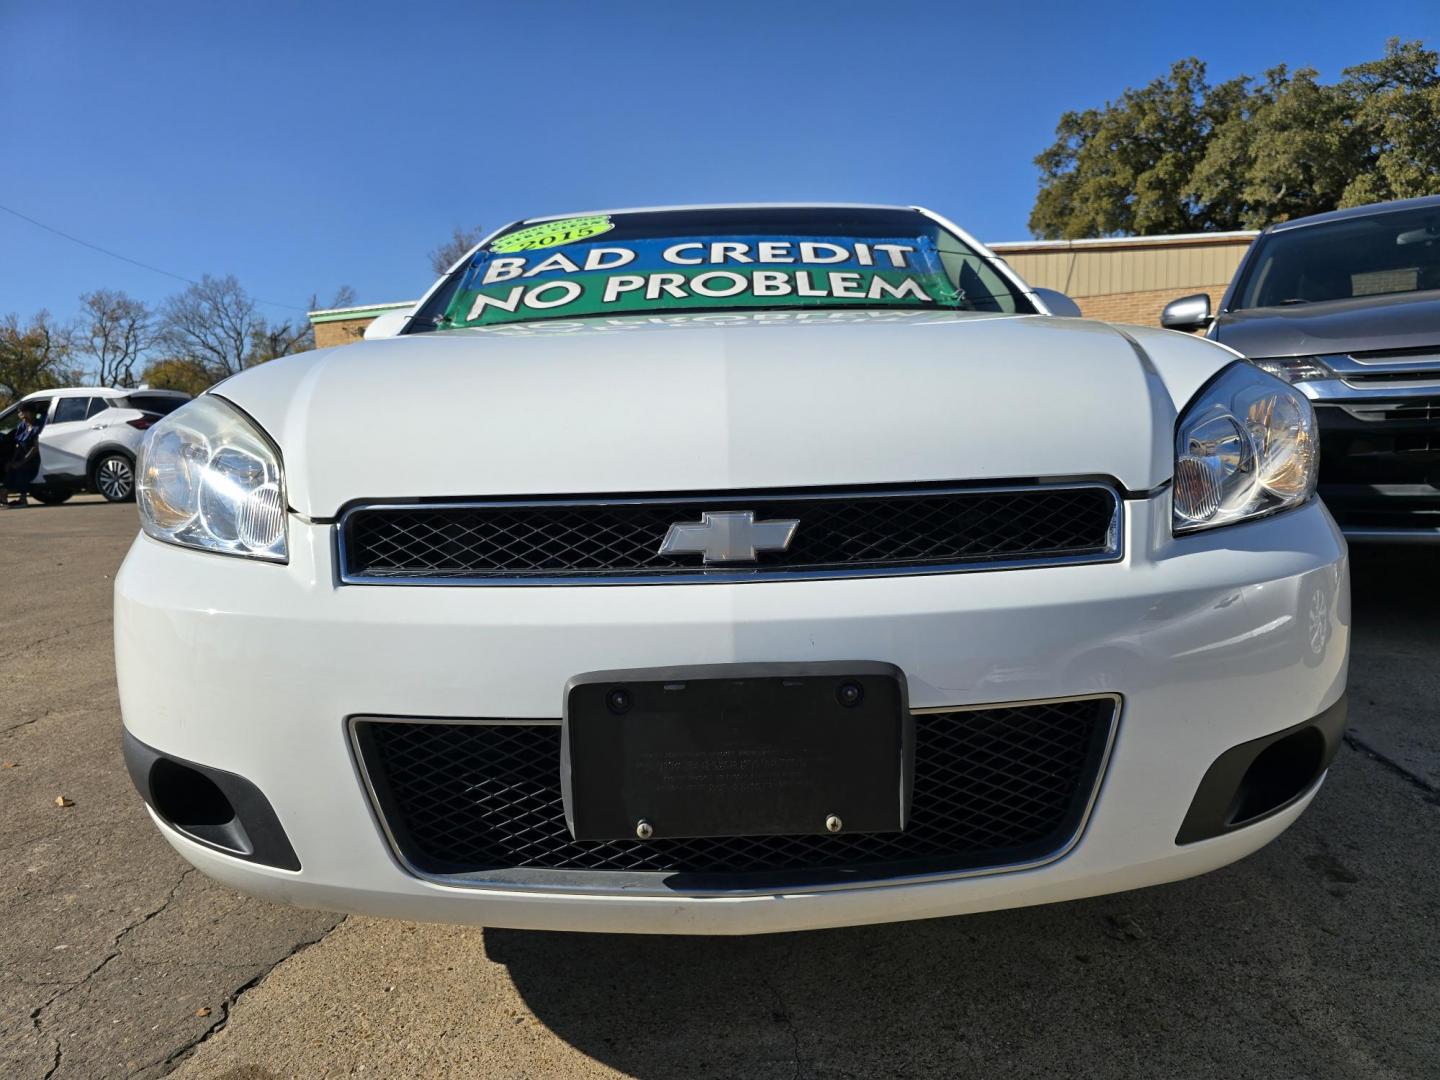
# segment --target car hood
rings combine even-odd
[[[282,448],[289,502],[297,512],[323,520],[356,500],[507,495],[644,493],[1066,476],[1109,476],[1131,490],[1148,490],[1170,477],[1175,409],[1234,355],[1208,342],[1164,331],[1120,329],[1081,320],[960,314],[843,313],[845,317],[777,313],[628,319],[446,332],[363,342],[270,362],[227,381],[215,391],[252,415]]]
[[[1216,339],[1245,355],[1257,358],[1358,352],[1440,346],[1440,290],[1380,297],[1361,297],[1327,302],[1254,309],[1220,315],[1213,332]]]

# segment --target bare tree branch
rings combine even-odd
[[[429,256],[432,269],[438,275],[444,274],[463,256],[478,244],[486,233],[480,225],[469,229],[455,226],[450,239],[430,252]]]
[[[264,321],[257,312],[255,304],[233,275],[215,279],[208,274],[184,291],[165,300],[160,307],[160,342],[171,355],[201,364],[218,378],[235,374],[250,365],[251,345],[257,333],[264,329]]]
[[[76,352],[94,360],[96,383],[106,386],[132,387],[135,381],[134,369],[152,340],[153,334],[150,312],[144,303],[118,291],[101,289],[81,296],[82,310],[81,323],[76,332]]]

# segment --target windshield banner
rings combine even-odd
[[[962,298],[947,275],[933,241],[926,237],[872,238],[772,236],[642,238],[626,242],[566,243],[562,250],[509,250],[485,250],[476,254],[446,312],[442,326],[482,326],[561,317],[663,310],[862,305],[870,307],[955,306]]]

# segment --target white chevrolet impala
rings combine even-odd
[[[276,360],[226,381],[153,427],[137,481],[142,528],[116,581],[116,650],[129,770],[164,838],[205,873],[248,891],[300,905],[494,926],[628,932],[755,933],[929,917],[1064,900],[1176,880],[1232,862],[1276,838],[1314,799],[1343,730],[1349,611],[1346,545],[1315,492],[1316,423],[1305,397],[1222,346],[1167,331],[1078,320],[1064,297],[1035,291],[960,228],[919,208],[809,205],[628,210],[527,220],[500,230],[457,264],[410,313],[374,324],[363,342]]]

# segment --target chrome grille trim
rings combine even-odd
[[[343,585],[444,587],[531,587],[621,585],[707,584],[907,576],[1023,569],[1117,562],[1124,559],[1123,499],[1114,484],[1093,481],[995,485],[952,484],[866,488],[812,489],[805,491],[719,491],[698,495],[580,498],[477,499],[400,502],[364,502],[348,506],[336,521],[334,547],[338,581]],[[698,512],[721,501],[741,500],[761,506],[767,503],[854,499],[1035,493],[1082,490],[1104,491],[1113,506],[1104,544],[1100,549],[1077,554],[1044,554],[1020,557],[878,566],[799,568],[725,566],[711,569],[585,572],[465,575],[461,574],[379,573],[352,570],[347,545],[351,517],[367,511],[410,511],[613,507],[682,504]]]
[[[1433,389],[1440,385],[1440,347],[1418,351],[1335,354],[1321,354],[1319,360],[1332,371],[1343,385],[1351,389],[1381,393],[1390,392],[1408,395]]]

